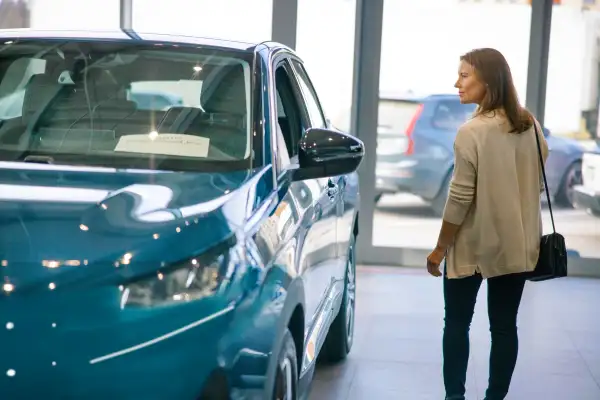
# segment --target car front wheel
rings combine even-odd
[[[561,183],[560,189],[556,195],[556,203],[561,206],[571,208],[574,206],[574,186],[582,184],[582,165],[580,161],[576,161],[568,168],[565,174]]]
[[[356,260],[355,237],[353,237],[348,250],[348,255],[346,267],[344,291],[342,302],[338,314],[331,325],[321,353],[323,360],[329,362],[338,362],[346,358],[352,347],[354,336],[355,310],[356,298]]]
[[[277,369],[276,370],[274,391],[272,398],[274,400],[297,400],[298,374],[298,369],[297,356],[295,344],[291,333],[288,328],[284,335],[281,348],[279,353]]]

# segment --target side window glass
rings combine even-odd
[[[325,119],[315,90],[303,65],[299,62],[294,60],[293,63],[294,67],[298,74],[298,80],[301,91],[306,103],[306,107],[308,112],[312,127],[317,128],[326,128],[327,124]]]
[[[435,111],[431,121],[433,126],[438,129],[449,130],[457,130],[470,117],[474,110],[474,106],[462,104],[457,101],[440,101]]]
[[[300,110],[294,90],[293,82],[290,77],[288,64],[284,62],[279,65],[275,71],[276,100],[277,104],[276,119],[276,125],[273,130],[275,134],[275,139],[277,155],[277,166],[279,171],[284,169],[290,164],[292,159],[297,155],[297,149],[298,143],[302,135],[303,129]]]
[[[45,73],[46,61],[42,59],[28,58],[21,58],[10,62],[4,69],[5,65],[0,65],[0,70],[4,70],[4,74],[0,76],[0,119],[5,120],[21,117],[25,93],[25,89],[32,76]]]

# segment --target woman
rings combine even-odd
[[[534,270],[537,262],[542,231],[540,197],[543,187],[543,180],[536,142],[534,125],[537,127],[544,163],[548,154],[548,148],[539,126],[530,112],[520,105],[509,67],[503,55],[495,49],[485,48],[471,51],[460,58],[459,75],[455,86],[459,91],[461,104],[478,104],[475,115],[459,128],[454,144],[455,158],[454,170],[437,245],[427,259],[428,272],[434,276],[441,276],[440,265],[445,257],[444,279],[445,321],[443,340],[443,374],[447,400],[464,399],[467,367],[469,355],[469,331],[478,291],[483,279],[488,279],[488,310],[492,342],[490,358],[490,373],[486,400],[504,399],[508,392],[518,353],[517,314],[526,280],[523,273]]]

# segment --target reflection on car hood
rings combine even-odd
[[[0,276],[16,286],[29,287],[70,276],[69,271],[85,269],[89,271],[116,271],[115,263],[128,259],[130,269],[153,270],[162,265],[177,262],[198,254],[230,237],[246,220],[249,181],[254,173],[247,171],[223,174],[116,170],[105,168],[88,168],[0,162]]]

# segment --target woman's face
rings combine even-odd
[[[460,103],[465,104],[481,104],[482,101],[486,93],[486,86],[477,77],[474,69],[471,65],[464,61],[461,61],[459,67],[458,74],[458,78],[454,86],[459,90]]]

